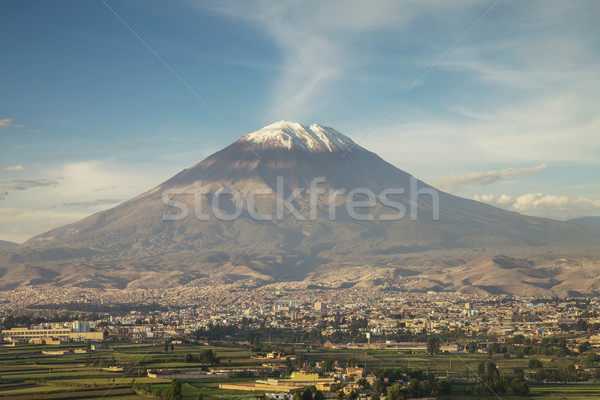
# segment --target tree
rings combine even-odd
[[[173,398],[178,400],[182,398],[182,393],[181,389],[182,385],[181,381],[178,379],[173,379],[171,383],[171,387],[173,394]]]
[[[321,368],[323,372],[330,372],[334,370],[335,362],[335,360],[331,359],[327,359],[322,363],[322,367]]]
[[[201,351],[197,358],[198,362],[205,364],[211,364],[219,362],[215,354],[212,349],[206,349]]]
[[[356,367],[358,363],[358,361],[357,359],[353,357],[354,358],[350,358],[347,363],[347,367]]]
[[[476,392],[482,394],[486,392],[492,391],[496,393],[504,393],[506,390],[506,381],[502,379],[499,371],[495,363],[491,361],[484,363],[480,363],[478,366],[478,377],[481,381],[476,387]]]
[[[171,352],[174,352],[174,345],[172,342],[170,345]]]
[[[325,400],[325,397],[324,393],[320,390],[316,390],[313,397],[313,400]]]
[[[406,388],[399,384],[396,384],[388,388],[387,393],[387,399],[390,400],[404,400],[407,398],[408,392]]]
[[[516,395],[523,396],[527,396],[529,393],[529,388],[525,381],[521,379],[516,378],[511,381],[510,387],[512,392]]]
[[[311,389],[309,387],[305,387],[302,392],[300,398],[300,400],[313,400],[313,397]]]
[[[408,386],[409,397],[423,397],[429,395],[431,391],[430,384],[428,380],[422,381],[416,378],[411,380]]]
[[[165,341],[164,344],[164,352],[167,353],[168,353],[169,347],[169,343],[166,339]]]
[[[164,391],[160,396],[169,400],[181,400],[182,398],[182,394],[181,387],[182,385],[180,380],[176,379],[175,379],[171,381],[171,383],[170,387]]]
[[[474,341],[470,341],[466,346],[466,350],[470,353],[474,353],[477,351],[478,347],[478,343]]]
[[[358,397],[357,393],[353,390],[351,392],[346,395],[345,400],[356,400]]]
[[[492,382],[500,379],[500,373],[497,368],[496,364],[490,361],[485,364],[485,369],[484,380],[487,382]]]
[[[446,379],[440,379],[438,383],[438,392],[441,394],[451,394],[452,392],[452,383],[450,380]]]
[[[204,400],[203,394],[202,393],[198,393],[197,398],[196,396],[196,400]]]
[[[427,342],[427,352],[432,355],[434,354],[438,354],[440,351],[440,346],[439,341],[437,338],[433,337],[429,337],[428,341]]]
[[[374,383],[373,387],[375,392],[381,394],[383,393],[385,389],[385,385],[383,379],[379,378]]]
[[[366,389],[370,388],[370,385],[368,381],[364,378],[361,378],[357,380],[356,383],[364,389]]]
[[[576,325],[576,330],[579,331],[586,331],[588,328],[588,324],[585,320],[580,318],[577,322]]]

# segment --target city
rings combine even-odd
[[[374,398],[386,394],[392,398],[434,396],[438,398],[499,393],[522,395],[569,382],[592,385],[600,379],[600,319],[597,299],[520,298],[513,296],[476,296],[450,292],[408,293],[380,292],[346,289],[334,291],[302,290],[283,284],[274,288],[227,291],[214,290],[186,304],[183,298],[169,306],[157,306],[156,300],[167,295],[158,291],[143,294],[148,303],[84,300],[54,305],[32,305],[30,309],[4,313],[2,336],[2,364],[9,367],[11,353],[35,361],[30,368],[63,358],[65,366],[80,359],[90,369],[79,383],[91,379],[117,379],[119,391],[150,395],[167,382],[183,382],[188,396],[209,396],[215,389],[225,393],[263,393],[270,398],[284,398],[309,387],[324,398]],[[50,386],[55,394],[81,396],[82,384],[76,389],[61,388],[61,368],[53,368],[48,378],[18,381],[18,371],[4,370],[1,378],[17,391],[20,385],[34,385],[41,394]],[[502,379],[489,383],[480,377],[478,367],[492,361]],[[97,385],[108,391],[111,385]]]

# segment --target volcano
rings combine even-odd
[[[31,284],[107,285],[113,287],[148,287],[158,284],[161,276],[177,276],[176,285],[198,284],[218,278],[228,282],[249,279],[260,282],[320,279],[347,270],[359,275],[385,272],[382,277],[412,276],[428,268],[451,268],[483,257],[499,255],[536,257],[544,260],[577,255],[599,255],[600,228],[526,216],[442,192],[390,164],[334,129],[315,124],[308,126],[281,120],[249,134],[149,191],[113,208],[34,237],[18,248],[0,252],[0,264],[6,271],[1,279],[5,289]]]

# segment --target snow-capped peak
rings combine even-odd
[[[333,152],[350,150],[360,148],[351,139],[331,128],[313,124],[309,126],[305,126],[298,123],[283,120],[264,127],[241,138],[240,140],[262,147],[293,149],[300,149],[311,152]]]

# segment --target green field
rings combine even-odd
[[[202,364],[183,361],[186,354],[198,354],[208,346],[176,345],[173,352],[165,353],[163,344],[108,344],[109,350],[87,354],[43,355],[42,350],[86,348],[79,344],[68,346],[21,345],[16,347],[3,347],[0,353],[0,399],[28,400],[33,399],[143,399],[132,391],[133,380],[151,384],[153,389],[161,391],[169,387],[170,381],[145,377],[145,370],[149,368],[199,368]],[[488,354],[445,353],[432,356],[419,351],[379,350],[330,350],[308,351],[302,350],[302,357],[309,362],[331,359],[344,363],[351,359],[368,368],[398,368],[421,369],[429,373],[454,380],[453,394],[438,397],[442,399],[498,399],[493,395],[465,395],[464,390],[477,375],[478,363],[491,360]],[[530,396],[524,397],[502,394],[501,399],[600,399],[600,383],[536,384],[530,384]],[[188,380],[183,383],[182,390],[185,399],[195,399],[200,392],[207,399],[255,400],[255,393],[218,390],[218,381]],[[221,367],[260,366],[262,361],[251,357],[254,353],[244,348],[210,347],[219,358]],[[517,366],[528,372],[529,357],[507,359],[500,355],[494,355],[491,359],[498,367],[500,373],[510,375]],[[549,356],[536,356],[548,368],[562,368],[579,361],[575,356],[553,357]],[[125,372],[105,371],[98,365],[91,365],[93,360],[102,363],[115,363],[126,368]]]

